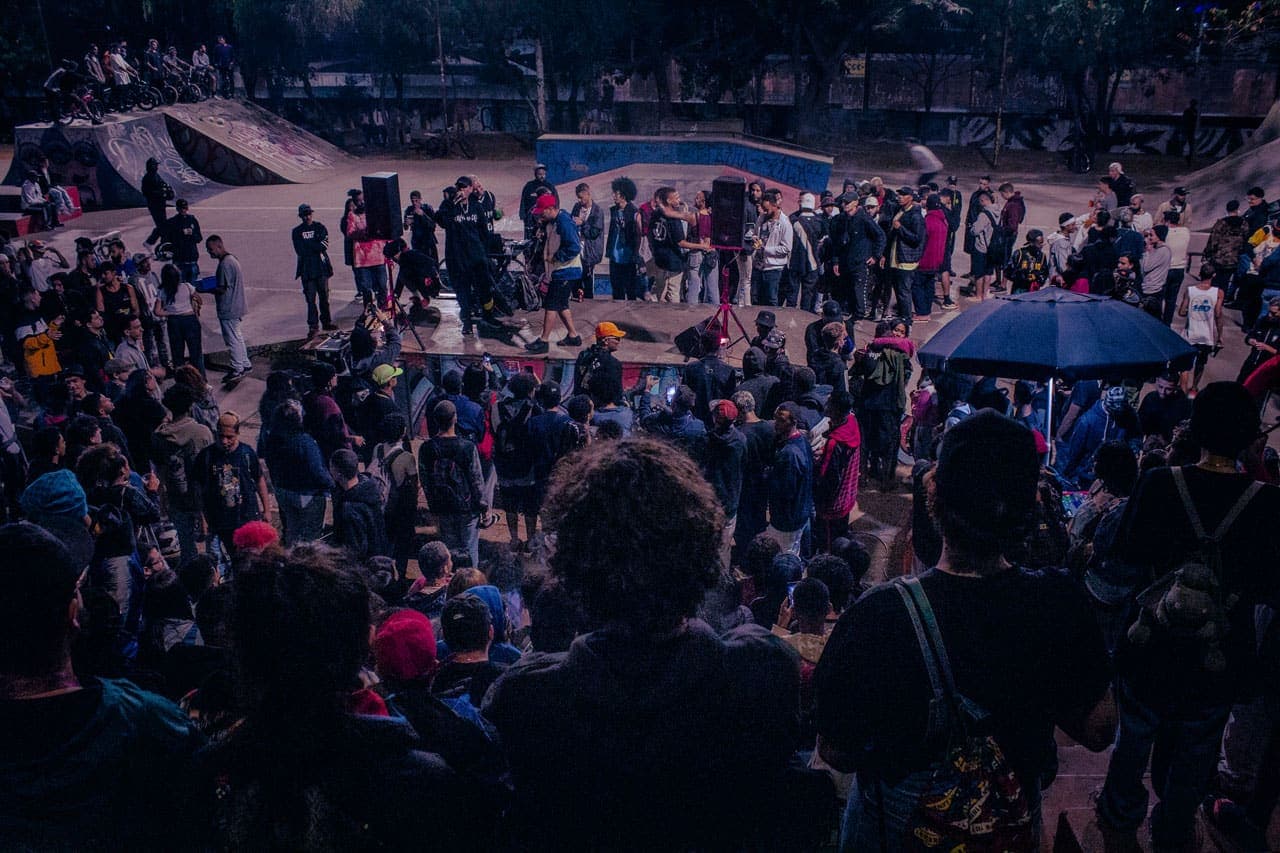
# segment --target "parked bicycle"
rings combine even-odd
[[[476,153],[474,148],[464,133],[452,129],[445,132],[428,134],[412,145],[429,157],[448,158],[454,150],[463,158],[470,160],[475,159]]]
[[[60,125],[67,125],[76,119],[82,119],[87,120],[96,125],[102,123],[103,117],[103,110],[101,105],[94,96],[92,87],[87,84],[81,84],[70,94],[66,95],[58,105],[57,112],[53,119]]]
[[[129,83],[122,86],[116,85],[110,91],[112,110],[116,112],[126,112],[136,107],[145,111],[150,111],[163,102],[163,96],[159,89],[133,77]]]
[[[1092,170],[1094,160],[1091,141],[1081,127],[1077,126],[1066,139],[1059,151],[1063,156],[1065,164],[1070,171],[1077,174],[1085,174]]]

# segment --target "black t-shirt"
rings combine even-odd
[[[668,272],[678,272],[684,268],[684,256],[677,243],[685,239],[686,224],[683,220],[666,217],[659,213],[655,213],[651,221],[649,239],[655,263],[662,269]]]
[[[1014,568],[988,577],[955,576],[933,569],[920,576],[949,655],[958,692],[991,714],[994,737],[1022,780],[1037,780],[1051,766],[1055,749],[1053,731],[1057,720],[1078,718],[1097,704],[1109,686],[1110,670],[1102,636],[1083,591],[1066,577]],[[839,618],[814,675],[816,718],[819,733],[841,751],[856,756],[859,772],[894,784],[908,773],[927,769],[938,755],[923,744],[932,689],[907,609],[898,592],[886,583],[869,591]]]
[[[259,460],[255,452],[242,442],[229,454],[220,444],[215,442],[201,452],[194,463],[193,472],[202,490],[204,511],[209,525],[216,529],[231,530],[260,517],[257,487],[262,474]]]
[[[1257,676],[1254,604],[1280,605],[1280,495],[1280,488],[1268,484],[1255,496],[1221,541],[1222,580],[1225,591],[1240,598],[1229,614],[1230,629],[1222,643],[1228,666],[1224,672],[1208,673],[1198,664],[1204,645],[1198,641],[1175,641],[1157,631],[1151,642],[1138,648],[1122,638],[1117,654],[1117,669],[1142,697],[1150,703],[1174,709],[1195,709],[1231,703],[1251,688],[1251,680]],[[1130,499],[1116,540],[1120,558],[1140,569],[1144,579],[1159,577],[1191,558],[1198,549],[1196,538],[1174,484],[1171,469],[1164,468],[1144,474]],[[1209,472],[1194,466],[1182,467],[1189,492],[1206,531],[1212,534],[1251,481],[1247,475]]]

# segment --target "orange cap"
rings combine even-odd
[[[595,336],[598,339],[613,338],[623,338],[627,334],[615,324],[607,321],[596,324],[595,331]]]

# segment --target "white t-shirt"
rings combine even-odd
[[[187,316],[195,314],[191,303],[191,299],[195,292],[191,284],[187,282],[181,282],[176,290],[175,299],[171,302],[166,299],[162,290],[157,298],[166,316]]]
[[[1190,232],[1188,228],[1179,225],[1169,227],[1165,243],[1170,248],[1172,255],[1170,269],[1187,269]]]
[[[54,272],[62,267],[46,254],[32,260],[28,272],[33,288],[42,293],[50,289],[49,279]]]

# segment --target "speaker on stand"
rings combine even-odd
[[[371,239],[391,240],[400,237],[403,232],[403,210],[401,206],[398,172],[379,172],[362,177],[362,187],[365,201],[367,233]]]

